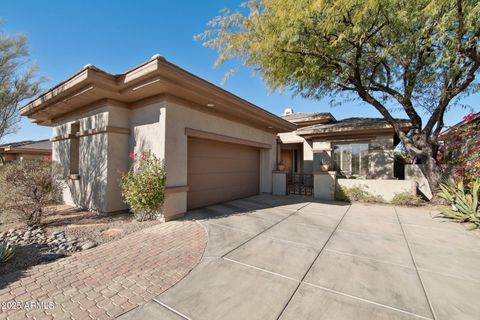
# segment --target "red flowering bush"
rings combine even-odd
[[[437,159],[439,163],[457,168],[452,172],[455,179],[463,179],[469,187],[474,179],[480,176],[480,123],[477,116],[473,114],[469,114],[464,117],[465,124],[461,126],[452,128],[444,134],[440,136],[441,142]]]
[[[122,188],[122,194],[126,202],[130,207],[136,218],[141,221],[157,218],[163,218],[161,209],[164,202],[164,191],[166,180],[166,173],[164,167],[163,162],[154,155],[149,155],[143,152],[141,155],[131,154],[128,156],[138,161],[136,165],[129,172],[122,176],[121,182]]]

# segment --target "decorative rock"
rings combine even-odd
[[[81,250],[87,250],[96,246],[96,243],[90,240],[88,240],[81,245]]]
[[[65,235],[65,231],[55,231],[57,232],[53,232],[52,235],[55,238],[64,237]]]
[[[67,242],[64,244],[70,247],[73,247],[77,242],[77,240],[71,240]]]
[[[42,252],[53,254],[61,254],[62,256],[67,252],[75,252],[81,249],[78,244],[78,240],[74,238],[65,238],[65,231],[58,231],[54,232],[49,236],[47,237],[43,229],[39,227],[27,227],[20,229],[11,229],[6,232],[0,233],[0,241],[6,241],[16,246],[32,246],[36,248],[40,248]],[[83,244],[88,248],[97,245],[94,243],[93,244],[87,242]]]
[[[102,232],[102,235],[109,237],[113,237],[121,234],[125,231],[124,230],[119,228],[111,228]]]

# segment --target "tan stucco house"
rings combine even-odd
[[[39,159],[42,160],[50,160],[52,156],[52,143],[47,139],[42,140],[37,140],[35,141],[31,140],[15,142],[0,145],[0,165],[3,161],[6,162],[21,160]]]
[[[285,188],[287,194],[314,195],[316,198],[334,200],[336,190],[343,188],[360,187],[371,193],[379,196],[388,202],[398,193],[416,191],[411,181],[399,181],[394,175],[395,171],[394,150],[400,141],[394,131],[393,127],[382,118],[366,118],[356,117],[338,120],[329,112],[294,113],[292,109],[288,108],[281,117],[297,125],[297,130],[278,134],[277,158],[283,170],[274,174],[274,179],[277,183],[275,193],[282,193]],[[410,130],[412,124],[407,120],[399,120],[405,132]],[[286,186],[281,185],[281,181],[285,181]]]
[[[279,159],[285,166],[287,172],[308,174],[321,171],[322,162],[329,165],[329,170],[336,171],[341,178],[386,179],[394,179],[394,162],[393,151],[400,141],[396,135],[392,126],[387,123],[383,118],[366,118],[356,117],[338,120],[329,112],[294,113],[291,108],[285,110],[282,118],[296,124],[298,129],[292,132],[279,134]],[[398,120],[406,132],[412,127],[408,120]]]
[[[64,199],[66,203],[106,213],[128,208],[122,200],[119,179],[132,165],[129,153],[151,152],[164,159],[167,175],[165,214],[167,219],[178,217],[190,209],[262,193],[272,193],[272,174],[277,164],[277,133],[296,130],[296,125],[264,110],[182,69],[156,54],[148,61],[132,69],[117,75],[110,74],[90,65],[21,108],[20,112],[38,124],[52,127],[53,159],[63,166],[68,182],[64,194]]]

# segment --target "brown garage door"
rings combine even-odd
[[[187,205],[188,209],[193,209],[213,204],[255,195],[259,194],[259,157],[260,153],[258,148],[229,143],[193,138],[188,138],[188,183],[189,189],[187,197]]]

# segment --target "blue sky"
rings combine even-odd
[[[24,33],[28,37],[31,57],[39,66],[39,75],[46,77],[48,81],[43,86],[47,89],[67,78],[89,63],[111,73],[120,73],[149,59],[152,55],[159,53],[175,64],[219,86],[225,73],[232,65],[214,69],[213,64],[216,58],[216,51],[202,46],[201,42],[193,40],[193,36],[202,32],[206,27],[207,22],[217,14],[223,7],[236,8],[242,1],[233,0],[229,1],[208,0],[198,1],[128,1],[124,0],[100,1],[87,0],[75,1],[51,0],[47,1],[23,0],[3,1],[0,16],[4,21],[4,31],[9,34]],[[338,119],[355,116],[368,117],[380,116],[374,108],[359,101],[348,101],[339,106],[331,107],[328,100],[322,101],[305,100],[299,97],[293,98],[289,92],[271,94],[259,78],[252,77],[251,70],[244,69],[233,75],[222,87],[276,114],[281,114],[285,107],[292,107],[296,112],[305,111],[329,111]],[[18,133],[5,138],[5,142],[32,139],[49,138],[52,129],[32,124],[28,119],[23,119]],[[446,124],[451,125],[459,121],[468,110],[456,109],[449,112],[446,117]],[[480,94],[463,99],[462,103],[471,105],[476,112],[480,111]]]

